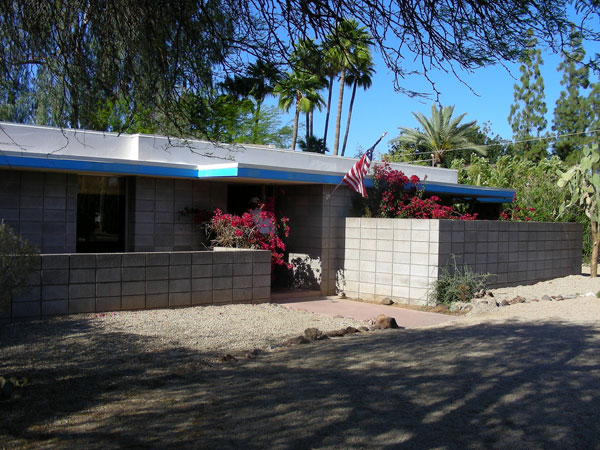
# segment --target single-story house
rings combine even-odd
[[[352,215],[353,201],[357,194],[344,185],[333,191],[357,159],[301,152],[255,145],[227,145],[195,140],[183,140],[160,136],[136,134],[132,135],[4,123],[0,123],[0,217],[21,235],[36,245],[43,254],[96,254],[138,252],[191,252],[205,249],[201,230],[189,214],[180,214],[186,209],[211,211],[217,208],[238,214],[247,210],[250,197],[277,197],[282,214],[289,217],[291,232],[288,242],[289,257],[297,266],[298,282],[316,287],[321,295],[332,295],[339,291],[339,273],[344,270],[346,218]],[[480,204],[483,212],[497,211],[497,205],[512,201],[514,190],[457,184],[457,172],[453,170],[404,164],[392,164],[393,168],[426,180],[425,191],[442,196],[466,198]]]

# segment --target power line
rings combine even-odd
[[[514,144],[538,141],[553,140],[565,137],[586,134],[591,134],[596,133],[600,131],[600,129],[595,129],[593,130],[560,134],[560,135],[540,137],[521,140],[502,140],[496,143],[488,144],[477,145],[477,147],[492,147],[502,145]],[[462,147],[452,149],[444,150],[443,153],[455,151],[470,150],[474,147]],[[402,163],[408,163],[417,162],[428,161],[428,159],[418,159],[416,160],[402,161]],[[430,151],[425,152],[419,152],[424,155],[429,154],[433,155],[436,152]]]

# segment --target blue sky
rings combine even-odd
[[[465,85],[452,74],[441,71],[432,72],[431,77],[441,92],[440,103],[444,106],[455,105],[455,116],[466,112],[465,121],[475,120],[480,124],[490,121],[492,132],[506,139],[512,139],[512,131],[507,120],[513,100],[514,85],[520,76],[519,64],[507,64],[506,68],[499,65],[476,70],[471,73],[458,71]],[[411,112],[420,112],[429,117],[433,100],[422,98],[412,98],[394,91],[393,86],[393,76],[384,65],[379,55],[375,53],[376,72],[371,89],[357,91],[346,152],[346,156],[354,156],[370,146],[385,130],[389,133],[376,149],[380,153],[386,153],[388,141],[399,135],[398,127],[416,127],[417,123]],[[560,84],[562,73],[556,71],[561,58],[544,50],[542,57],[544,64],[541,69],[545,85],[545,94],[548,111],[548,130],[550,131],[555,103],[562,88]],[[402,84],[405,88],[416,91],[432,92],[431,85],[424,77],[415,75],[404,80]],[[322,137],[324,126],[324,111],[315,115],[315,136]],[[328,148],[332,149],[334,137],[335,111],[332,110],[327,141]],[[347,89],[344,96],[344,109],[342,120],[344,128],[351,91]],[[600,50],[587,47],[588,56]],[[337,100],[337,85],[332,100],[335,106]],[[291,110],[285,117],[291,120],[293,115]],[[343,138],[343,129],[340,144]]]

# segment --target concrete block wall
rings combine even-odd
[[[225,210],[227,206],[227,184],[196,180],[186,180],[145,177],[135,177],[129,204],[130,211],[129,250],[134,251],[175,251],[198,250],[202,249],[202,232],[191,216],[182,216],[178,213],[186,207],[190,207],[212,211],[217,208]]]
[[[271,270],[271,252],[260,250],[237,250],[223,249],[220,251],[136,253],[75,254],[43,254],[39,259],[39,265],[30,277],[29,287],[13,299],[12,310],[0,314],[0,320],[27,318],[36,318],[53,315],[128,310],[163,308],[202,305],[239,303],[262,303],[270,300]]]
[[[362,218],[346,218],[346,227],[344,271],[344,291],[349,298],[361,298],[366,301],[377,301],[387,297],[398,303],[409,304],[426,304],[430,284],[437,278],[438,270],[439,220]]]
[[[344,273],[346,296],[374,302],[388,297],[398,303],[427,305],[429,290],[443,268],[449,267],[454,258],[459,266],[468,265],[475,273],[492,273],[487,286],[496,287],[527,284],[572,274],[579,274],[581,270],[582,225],[571,223],[552,223],[394,219],[348,218],[346,222]]]
[[[478,273],[490,273],[489,286],[496,287],[535,283],[539,281],[580,273],[582,261],[582,224],[572,223],[508,222],[500,221],[455,221],[441,220],[440,227],[439,266],[444,267],[450,262],[452,254],[459,265],[467,265]]]
[[[50,253],[75,252],[76,244],[77,176],[72,174],[36,172],[32,171],[0,170],[0,217],[19,234],[38,247],[41,252]]]
[[[352,193],[345,185],[340,186],[332,196],[333,186],[326,185],[285,186],[286,195],[282,205],[282,214],[290,219],[290,235],[287,241],[287,249],[289,253],[289,262],[294,264],[295,280],[299,287],[311,287],[319,289],[322,295],[335,295],[338,291],[338,280],[339,274],[343,268],[344,252],[345,220],[352,210]],[[303,283],[306,273],[314,274],[314,284]]]

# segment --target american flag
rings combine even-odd
[[[354,190],[362,195],[362,197],[367,197],[367,192],[364,183],[364,178],[366,175],[370,166],[373,156],[373,152],[376,146],[387,133],[384,133],[375,143],[372,147],[367,150],[348,172],[344,177],[342,181],[352,188]]]

